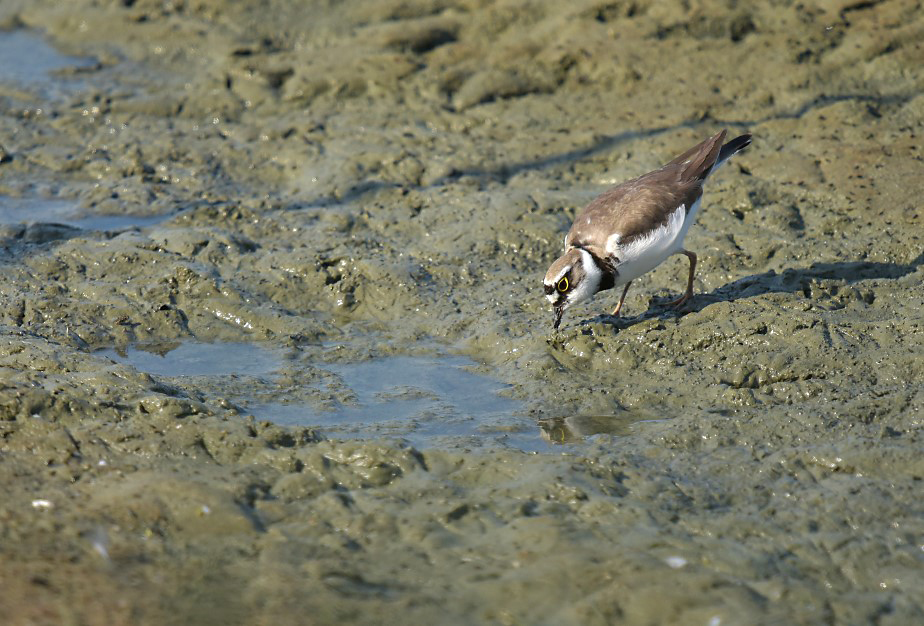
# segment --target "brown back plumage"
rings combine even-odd
[[[579,213],[566,238],[566,246],[581,246],[602,258],[607,256],[606,243],[609,236],[615,233],[620,234],[620,244],[626,244],[665,223],[670,215],[683,203],[687,212],[702,194],[702,183],[712,170],[719,156],[725,135],[723,130],[677,157],[659,169],[611,188],[596,198]]]

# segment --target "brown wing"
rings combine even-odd
[[[678,165],[683,167],[682,179],[698,179],[703,180],[708,175],[719,156],[726,133],[726,129],[699,144],[670,161],[667,165]]]
[[[571,246],[593,247],[605,252],[608,237],[616,233],[620,234],[620,242],[625,244],[665,223],[670,215],[682,204],[686,206],[687,212],[702,193],[701,181],[696,180],[684,182],[680,181],[681,165],[670,165],[638,178],[626,182],[605,192],[592,201],[576,218],[566,238],[566,245]]]
[[[621,243],[625,244],[667,222],[668,217],[681,205],[685,206],[687,213],[702,194],[702,183],[716,162],[725,134],[724,130],[684,153],[659,169],[611,188],[596,198],[578,214],[566,238],[566,246],[579,246],[587,248],[598,256],[605,257],[607,239],[615,233],[619,233]]]

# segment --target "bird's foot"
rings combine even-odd
[[[680,308],[689,301],[693,299],[693,295],[692,291],[688,291],[678,298],[665,304],[675,308]]]

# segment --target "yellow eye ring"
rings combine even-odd
[[[556,287],[558,291],[563,293],[567,291],[569,287],[569,282],[567,277],[562,277],[558,282]]]

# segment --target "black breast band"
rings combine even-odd
[[[590,250],[579,244],[572,243],[573,247],[589,253],[603,273],[599,290],[606,290],[614,287],[618,272],[613,264],[610,260],[599,257]]]

